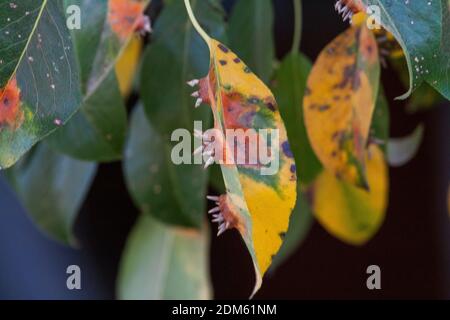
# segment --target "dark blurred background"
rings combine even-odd
[[[406,91],[395,73],[385,68],[382,76],[391,111],[391,137],[400,137],[411,133],[420,122],[426,127],[424,140],[417,156],[404,167],[390,170],[390,202],[385,222],[378,234],[366,245],[360,248],[349,246],[332,237],[316,223],[303,243],[292,257],[274,272],[267,275],[263,286],[256,299],[450,299],[450,223],[447,211],[447,192],[450,179],[450,154],[449,137],[450,104],[446,103],[425,112],[409,115],[404,110],[404,103],[393,99]],[[48,239],[36,229],[1,177],[0,179],[0,299],[111,299],[115,297],[115,282],[120,256],[128,234],[138,214],[127,193],[122,177],[120,164],[114,163],[101,166],[90,192],[77,220],[75,231],[81,249],[77,250],[64,247]],[[250,258],[237,233],[229,232],[217,239],[212,233],[211,260],[211,273],[216,298],[247,298],[253,285],[253,273]],[[302,51],[314,60],[323,47],[347,26],[335,12],[333,0],[303,1],[304,11]],[[281,59],[291,48],[293,28],[292,0],[274,0],[276,18],[275,37],[277,41],[277,56]],[[82,291],[69,291],[66,287],[66,267],[72,264],[80,265],[82,272]],[[366,288],[366,267],[372,264],[380,265],[382,289],[371,291]],[[229,11],[234,1],[225,1],[225,6]]]

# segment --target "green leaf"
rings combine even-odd
[[[393,34],[403,49],[406,59],[410,76],[410,87],[407,93],[398,98],[405,99],[424,81],[428,82],[443,94],[450,98],[448,78],[450,70],[448,60],[448,46],[450,42],[449,37],[445,38],[445,33],[448,33],[449,28],[445,29],[443,25],[443,10],[441,1],[403,1],[381,0],[363,0],[366,4],[379,6],[381,10],[381,23],[387,30]]]
[[[419,149],[423,140],[424,132],[424,125],[421,124],[415,129],[413,133],[405,137],[401,138],[391,138],[388,143],[387,148],[388,162],[390,166],[395,167],[400,167],[406,164],[410,161],[416,156]]]
[[[201,228],[205,211],[205,203],[207,175],[201,166],[189,165],[174,165],[171,159],[172,146],[169,140],[164,139],[147,121],[143,110],[140,106],[134,111],[131,121],[130,134],[126,148],[124,164],[124,170],[129,190],[136,204],[143,213],[149,214],[163,222],[174,225]]]
[[[194,108],[194,99],[190,96],[192,92],[185,82],[208,72],[209,51],[207,46],[193,28],[188,18],[183,1],[168,1],[164,9],[155,24],[153,35],[154,42],[149,46],[144,54],[141,80],[142,96],[146,114],[156,130],[167,137],[176,129],[181,128],[193,129],[194,119],[202,120],[205,128],[210,125],[210,111],[206,108]],[[216,38],[224,38],[224,22],[223,12],[217,8],[221,4],[217,1],[207,1],[193,0],[192,5],[197,17],[208,33]]]
[[[50,145],[56,150],[82,160],[103,161],[113,161],[121,158],[125,139],[126,125],[126,110],[120,92],[114,69],[115,64],[134,33],[134,29],[130,29],[127,34],[117,34],[112,26],[111,18],[113,2],[101,1],[94,3],[88,0],[65,0],[66,6],[74,4],[80,6],[83,17],[83,27],[79,30],[73,30],[73,36],[77,51],[77,57],[82,73],[82,86],[84,91],[83,106],[70,123],[49,138]],[[141,1],[141,10],[132,14],[124,11],[123,15],[129,15],[131,25],[140,18],[145,7],[149,1]],[[123,6],[122,11],[126,6],[126,2],[122,2]]]
[[[313,214],[306,198],[308,194],[304,194],[298,191],[298,198],[296,206],[292,212],[288,231],[279,252],[274,259],[270,268],[270,271],[274,271],[288,259],[298,248],[302,243],[308,234],[312,226],[314,219]]]
[[[372,142],[378,143],[385,154],[389,138],[390,122],[389,105],[386,97],[384,93],[384,90],[381,85],[380,88],[372,120],[370,135],[369,141],[373,140]]]
[[[274,84],[274,92],[279,105],[281,115],[284,121],[295,160],[298,168],[297,173],[300,183],[304,184],[308,184],[312,182],[322,169],[322,166],[311,147],[304,123],[303,104],[303,98],[306,87],[306,83],[308,75],[311,69],[311,62],[304,55],[297,53],[290,53],[281,63],[275,75]]]
[[[36,143],[55,130],[72,116],[80,105],[81,97],[81,92],[79,84],[79,72],[69,31],[66,26],[66,21],[61,0],[24,0],[19,2],[2,1],[0,5],[0,83],[0,101],[0,167],[5,168],[11,166],[27,151]]]
[[[241,59],[247,63],[254,73],[266,83],[268,83],[272,75],[275,54],[273,28],[274,26],[274,16],[272,2],[271,0],[239,0],[235,5],[232,12],[229,23],[228,35],[230,42],[230,47]]]
[[[66,244],[76,244],[72,232],[72,228],[77,214],[93,180],[97,166],[93,163],[82,162],[54,152],[42,143],[36,147],[14,167],[5,172],[17,195],[34,221],[46,234],[59,241]]]
[[[85,98],[82,108],[65,126],[51,135],[46,141],[53,149],[59,152],[64,153],[78,159],[92,161],[113,161],[121,158],[125,140],[127,121],[126,111],[114,71],[111,71],[109,75],[91,95]]]
[[[142,215],[135,226],[129,237],[123,254],[118,277],[118,299],[149,300],[188,300],[211,299],[211,292],[208,265],[208,237],[207,228],[203,228],[202,232],[174,228],[163,225],[146,215]]]

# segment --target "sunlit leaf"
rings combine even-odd
[[[236,228],[241,234],[252,256],[257,278],[254,293],[261,287],[262,277],[269,267],[273,258],[278,251],[288,228],[289,219],[296,202],[296,168],[293,155],[288,141],[286,131],[273,94],[255,74],[227,47],[212,38],[209,42],[211,61],[209,74],[199,82],[199,96],[206,103],[210,104],[214,115],[216,129],[226,138],[226,129],[241,129],[244,133],[253,128],[258,140],[270,145],[271,154],[275,157],[279,156],[279,169],[271,173],[263,173],[273,162],[267,165],[258,162],[253,165],[247,162],[242,163],[229,158],[232,146],[224,140],[219,149],[224,149],[223,158],[217,155],[215,160],[224,161],[221,167],[227,193],[218,199],[221,215],[225,220],[221,228]],[[237,142],[236,150],[248,150],[245,141]],[[259,129],[270,129],[270,135],[265,138],[260,134]],[[275,131],[279,134],[279,141],[269,139]]]
[[[124,104],[116,77],[114,66],[137,31],[145,21],[144,10],[149,0],[114,0],[93,2],[89,0],[65,0],[66,7],[73,4],[80,6],[83,17],[83,27],[79,30],[73,30],[73,36],[77,51],[77,57],[82,71],[83,105],[81,109],[69,123],[49,138],[50,145],[57,150],[83,160],[108,161],[119,159],[122,155],[122,151],[125,138],[126,124],[126,113]]]
[[[416,155],[418,151],[423,140],[424,130],[424,125],[419,125],[412,134],[402,138],[390,138],[387,149],[388,161],[389,165],[393,167],[400,167],[406,164],[413,159]]]
[[[211,290],[209,281],[208,258],[208,240],[207,227],[200,232],[187,229],[178,229],[161,224],[147,215],[142,215],[132,231],[127,242],[120,266],[118,281],[118,299],[133,300],[194,300],[211,298]]]
[[[368,0],[363,0],[366,4],[378,6],[381,10],[381,23],[387,30],[393,34],[403,49],[406,59],[410,76],[409,89],[401,98],[406,98],[422,83],[426,81],[442,93],[445,97],[450,98],[450,84],[449,80],[450,70],[450,22],[448,8],[448,0],[416,1]]]
[[[379,229],[384,220],[388,197],[388,171],[384,156],[380,149],[373,144],[368,148],[367,173],[370,191],[357,188],[349,183],[338,180],[330,172],[325,171],[318,177],[311,189],[312,203],[314,213],[317,219],[324,228],[335,237],[347,243],[354,245],[362,245],[372,238]]]
[[[244,60],[253,71],[267,84],[272,74],[275,54],[273,30],[274,26],[274,18],[273,5],[271,0],[238,0],[235,4],[229,20],[229,27],[228,32],[230,45],[239,57]]]
[[[7,176],[17,195],[35,223],[47,234],[53,238],[66,244],[76,245],[76,240],[71,232],[77,214],[93,180],[97,167],[95,163],[82,162],[54,152],[45,145],[41,143],[12,168],[6,171]]]
[[[80,105],[81,97],[79,82],[79,72],[69,31],[66,26],[66,22],[62,0],[24,0],[20,1],[0,1],[0,163],[0,167],[5,168],[12,165],[37,142],[66,122],[74,113]]]
[[[377,44],[372,32],[364,25],[355,25],[334,39],[322,52],[315,63],[308,79],[303,108],[306,127],[312,147],[325,168],[331,173],[341,179],[360,187],[367,188],[364,158],[372,117],[378,93],[380,71]]]
[[[206,208],[205,204],[207,177],[202,167],[193,165],[175,165],[171,159],[172,146],[170,140],[166,140],[148,123],[141,105],[134,111],[131,121],[131,127],[125,153],[124,168],[127,184],[133,200],[143,213],[151,215],[159,220],[172,225],[201,228]]]

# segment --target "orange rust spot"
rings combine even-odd
[[[229,229],[235,228],[242,234],[244,234],[246,229],[241,217],[238,213],[238,209],[236,207],[232,202],[230,197],[227,193],[219,197],[219,205],[220,211],[222,215],[226,222],[230,223]]]
[[[110,0],[109,3],[108,21],[114,33],[123,41],[127,39],[134,31],[138,30],[140,25],[142,24],[145,19],[143,14],[144,8],[144,2],[137,0]]]
[[[23,121],[24,116],[23,112],[20,108],[20,89],[18,88],[16,78],[13,78],[6,86],[6,87],[0,90],[0,127],[7,126],[13,129],[17,129]]]
[[[341,0],[341,3],[348,7],[354,14],[365,11],[365,6],[362,1],[363,0]]]

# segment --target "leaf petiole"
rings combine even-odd
[[[184,0],[184,1],[189,18],[191,22],[196,30],[204,40],[207,44],[209,48],[211,42],[211,38],[209,36],[200,25],[193,12],[190,2],[190,0]]]

